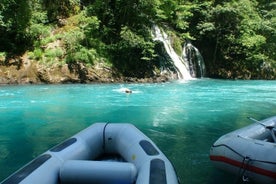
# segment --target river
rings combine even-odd
[[[0,181],[37,156],[55,145],[95,122],[127,122],[132,123],[153,140],[172,162],[182,183],[201,184],[234,183],[237,178],[214,168],[209,159],[209,150],[214,141],[224,134],[252,123],[247,117],[249,116],[259,120],[276,115],[276,81],[238,81],[203,79],[198,80],[180,81],[152,84],[85,84],[63,85],[34,85],[12,86],[0,86]],[[122,91],[126,87],[132,90],[132,94],[127,94]]]

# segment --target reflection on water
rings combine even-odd
[[[152,139],[173,163],[182,183],[188,183],[199,184],[234,183],[235,177],[214,169],[209,160],[209,150],[212,143],[222,135],[226,133],[251,123],[246,117],[251,116],[257,119],[262,119],[276,114],[276,98],[275,100],[276,81],[229,81],[204,79],[182,82],[176,82],[157,84],[116,84],[82,85],[48,85],[26,86],[1,86],[0,91],[0,181],[38,155],[84,128],[95,122],[131,122]],[[130,88],[135,93],[129,94],[121,93],[123,88]]]

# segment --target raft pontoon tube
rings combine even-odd
[[[229,133],[219,138],[213,145],[210,150],[210,159],[216,167],[229,172],[234,173],[238,177],[244,181],[252,181],[258,183],[265,184],[269,184],[276,183],[276,141],[275,136],[276,116],[269,118],[262,121],[258,121],[251,118],[249,118],[255,121],[255,123],[251,125],[245,127]]]
[[[99,184],[103,183],[144,184],[177,184],[178,180],[174,169],[171,163],[152,141],[134,126],[126,123],[95,123],[67,140],[39,156],[22,168],[6,179],[0,184],[31,184],[35,183],[42,184],[69,184],[74,183],[82,184],[95,183]],[[120,155],[121,159],[113,160],[108,160],[106,155]]]

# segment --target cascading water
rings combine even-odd
[[[184,45],[182,52],[182,56],[180,57],[174,50],[171,44],[171,41],[168,35],[163,31],[156,25],[154,25],[153,28],[153,40],[155,41],[159,41],[164,44],[163,45],[167,54],[168,54],[172,63],[175,67],[177,72],[178,79],[182,79],[189,80],[193,78],[199,78],[204,77],[205,71],[205,67],[202,56],[201,55],[197,48],[195,47],[190,43],[189,42]]]
[[[190,73],[191,76],[195,78],[201,78],[205,76],[205,66],[202,55],[200,54],[199,50],[195,47],[189,42],[188,42],[186,43],[185,44],[183,48],[182,55],[182,57],[183,59],[188,62],[189,69]]]
[[[184,60],[180,57],[177,54],[174,50],[171,44],[171,42],[167,34],[163,31],[161,31],[159,27],[155,25],[153,28],[154,30],[153,35],[154,39],[152,40],[157,41],[155,40],[162,42],[164,46],[166,51],[173,63],[177,70],[177,74],[179,79],[183,79],[187,80],[192,79],[192,78],[188,69],[188,67]]]

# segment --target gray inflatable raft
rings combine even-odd
[[[177,184],[178,180],[174,169],[171,163],[152,141],[134,126],[130,124],[120,123],[116,124],[102,123],[96,123],[39,156],[9,177],[2,182],[2,184],[66,184],[89,184],[93,183],[102,184],[102,183],[109,184]],[[120,159],[114,159],[114,155],[119,155],[115,157]]]
[[[253,181],[254,183],[269,184],[276,183],[276,138],[275,136],[276,116],[269,118],[262,121],[258,121],[251,118],[255,123],[222,136],[213,144],[210,150],[210,159],[216,167],[229,172],[234,173],[237,177],[244,181]]]

